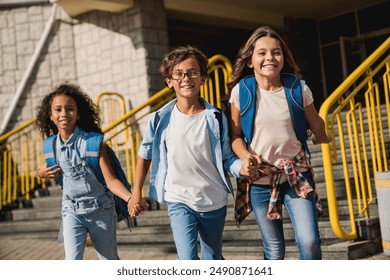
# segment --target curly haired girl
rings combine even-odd
[[[113,194],[128,202],[132,195],[115,175],[111,167],[106,149],[102,143],[100,144],[99,157],[99,163],[106,185],[101,184],[80,155],[81,146],[84,142],[80,140],[89,132],[101,133],[99,111],[98,107],[84,91],[78,86],[64,82],[43,98],[37,109],[36,125],[44,138],[55,135],[54,144],[57,164],[53,166],[43,166],[37,170],[37,176],[44,178],[58,178],[63,191],[62,206],[62,225],[65,254],[65,259],[83,259],[83,255],[88,232],[90,236],[99,259],[118,259],[116,237],[116,225],[117,219]]]

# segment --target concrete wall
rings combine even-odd
[[[161,59],[168,49],[168,41],[165,12],[162,0],[137,0],[134,7],[121,13],[113,13],[94,11],[72,19],[59,7],[54,25],[37,63],[18,104],[17,109],[13,115],[7,130],[11,129],[29,120],[35,116],[35,109],[41,99],[51,88],[64,81],[76,82],[95,100],[98,94],[105,91],[113,91],[121,93],[125,96],[130,107],[134,107],[144,102],[153,94],[165,86],[158,69]],[[30,61],[34,50],[48,20],[52,9],[50,4],[42,4],[26,7],[11,7],[0,10],[0,121],[2,122]]]
[[[0,95],[1,99],[0,106],[0,117],[2,122],[31,59],[35,48],[39,40],[50,15],[51,7],[47,5],[38,5],[36,6],[10,8],[6,10],[0,10],[0,28],[1,32],[0,41]],[[72,38],[72,27],[68,24],[62,24],[61,21],[57,21],[50,36],[48,41],[44,46],[42,53],[36,64],[19,102],[16,110],[12,117],[9,128],[33,118],[35,112],[34,108],[36,107],[41,97],[55,84],[64,79],[76,80],[75,61],[72,59],[64,57],[64,53],[73,53],[73,43],[68,40]],[[59,13],[59,17],[63,17],[63,14]]]
[[[75,56],[77,76],[81,85],[85,85],[88,91],[96,94],[103,91],[116,91],[125,95],[134,107],[143,102],[151,95],[161,89],[164,85],[159,70],[160,61],[168,48],[165,13],[162,1],[158,0],[137,1],[134,8],[118,14],[103,12],[92,12],[78,18],[78,23],[74,27]]]

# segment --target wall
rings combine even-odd
[[[158,0],[137,1],[135,7],[124,12],[116,14],[105,12],[93,12],[77,17],[78,23],[74,26],[75,56],[77,74],[80,84],[85,86],[87,90],[95,95],[104,91],[116,91],[126,96],[133,107],[145,102],[149,97],[164,86],[159,70],[161,59],[167,50],[167,37],[164,7],[162,1]]]
[[[29,120],[35,116],[35,109],[43,96],[56,85],[64,81],[76,82],[95,99],[100,92],[107,91],[114,91],[125,95],[130,107],[134,107],[144,102],[153,94],[162,88],[164,84],[159,71],[159,65],[162,57],[168,49],[165,12],[162,0],[137,0],[133,8],[120,13],[112,13],[95,11],[82,15],[77,18],[71,18],[59,7],[54,26],[19,102],[7,130],[11,129]],[[0,9],[0,97],[2,101],[0,105],[0,121],[2,122],[19,84],[23,76],[51,12],[51,4],[43,4],[24,7],[12,7]]]
[[[40,38],[51,11],[50,5],[22,7],[13,8],[5,10],[0,10],[0,28],[1,32],[0,41],[0,94],[1,98],[0,107],[0,119],[3,120],[7,110],[15,94],[30,61],[35,48]],[[58,20],[53,28],[53,31],[44,47],[43,52],[36,65],[19,102],[10,124],[9,128],[14,127],[16,123],[22,123],[32,118],[35,112],[35,109],[41,97],[56,83],[63,79],[76,80],[75,62],[72,58],[73,51],[72,32],[72,27],[68,24],[62,24]],[[59,13],[60,19],[65,14]]]

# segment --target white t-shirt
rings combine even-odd
[[[213,211],[219,209],[227,204],[228,194],[224,186],[223,180],[212,160],[211,146],[208,131],[205,111],[195,115],[187,115],[180,112],[175,105],[168,127],[166,140],[168,168],[165,185],[166,191],[165,196],[165,200],[169,202],[181,202],[185,204],[196,211],[203,212]]]
[[[256,99],[255,119],[252,140],[249,147],[251,152],[261,156],[275,166],[280,165],[280,161],[292,158],[299,153],[302,146],[295,133],[285,93],[284,86],[275,91],[267,91],[257,86]],[[313,101],[312,93],[307,85],[303,84],[302,90],[304,107],[310,105]],[[239,83],[232,89],[230,101],[237,109],[240,109],[239,96]],[[255,183],[260,184],[269,184],[269,177],[258,179]]]

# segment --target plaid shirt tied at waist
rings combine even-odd
[[[273,220],[282,219],[282,206],[283,202],[280,196],[280,181],[282,173],[286,174],[287,182],[297,195],[298,197],[305,198],[313,191],[315,196],[317,213],[320,218],[323,213],[320,199],[315,189],[315,183],[313,188],[299,170],[306,169],[310,171],[314,182],[315,182],[315,176],[309,160],[306,156],[302,149],[295,157],[289,160],[282,161],[279,166],[272,165],[268,162],[263,160],[259,168],[257,175],[250,178],[241,178],[237,179],[237,193],[235,203],[235,220],[238,227],[253,209],[250,202],[250,188],[252,183],[261,177],[271,175],[270,184],[271,188],[270,189],[271,196],[267,216],[268,219]]]

